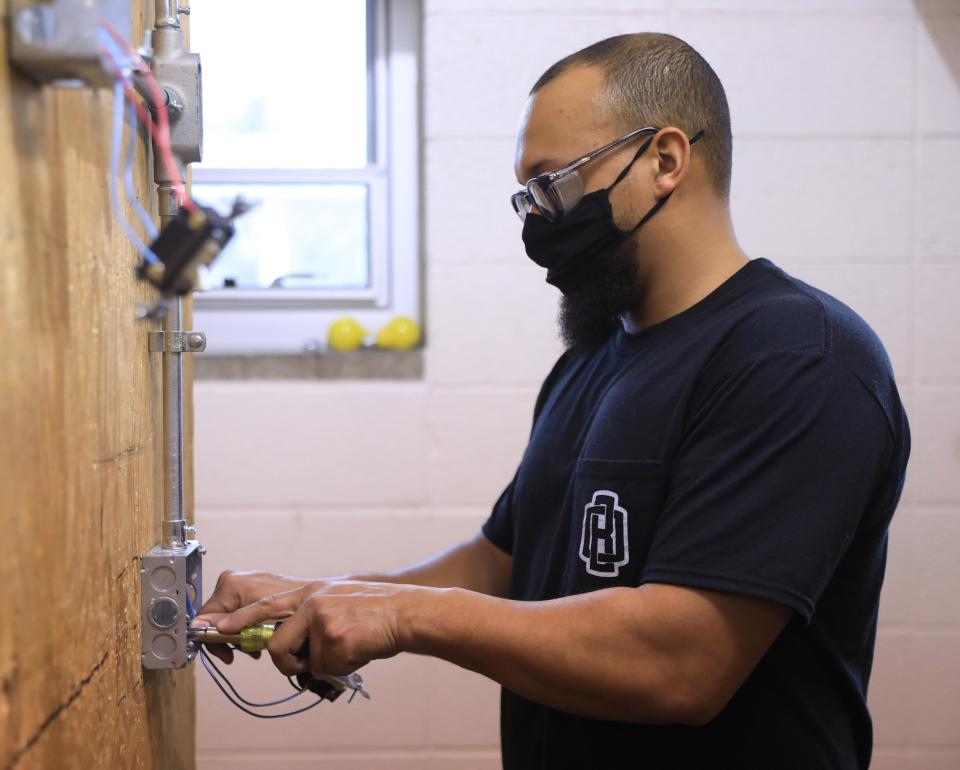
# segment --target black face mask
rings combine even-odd
[[[527,254],[536,264],[547,269],[546,281],[560,289],[563,294],[569,294],[587,276],[597,269],[598,263],[613,253],[619,245],[655,214],[665,203],[669,195],[663,197],[649,210],[633,228],[623,231],[615,224],[609,196],[611,192],[622,180],[636,161],[650,145],[652,137],[642,145],[629,163],[610,186],[585,195],[574,209],[553,223],[541,216],[530,212],[525,218],[522,235]]]

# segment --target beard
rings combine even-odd
[[[633,238],[628,238],[602,262],[598,270],[583,280],[576,289],[562,296],[559,314],[560,335],[567,349],[576,354],[591,354],[600,348],[622,325],[621,316],[636,309],[641,295],[641,288]]]

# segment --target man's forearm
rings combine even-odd
[[[374,582],[385,582],[439,588],[456,587],[494,596],[502,596],[506,594],[510,570],[510,557],[498,549],[479,533],[471,539],[446,550],[429,559],[398,571],[382,574],[362,574],[350,575],[347,579]]]
[[[642,589],[616,588],[545,602],[515,602],[457,590],[413,594],[401,612],[405,650],[439,657],[492,678],[522,697],[571,713],[594,718],[650,723],[699,722],[694,696],[685,690],[686,672],[675,670],[682,660],[665,656],[663,641],[642,632]]]

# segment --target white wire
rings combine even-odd
[[[140,238],[130,225],[123,212],[118,193],[118,184],[120,177],[120,160],[122,139],[124,124],[125,88],[122,79],[117,79],[114,83],[113,126],[110,159],[109,182],[109,193],[111,206],[117,220],[125,234],[146,262],[157,263],[161,261]]]
[[[156,239],[158,233],[154,222],[137,197],[133,182],[133,169],[135,157],[138,121],[136,106],[132,102],[128,102],[127,108],[128,143],[124,176],[124,183],[127,196],[151,240]]]

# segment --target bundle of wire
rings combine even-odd
[[[114,79],[113,119],[110,158],[109,196],[113,212],[124,233],[145,261],[155,263],[161,261],[138,234],[125,215],[119,192],[120,164],[125,123],[130,128],[122,178],[125,194],[150,240],[155,240],[158,234],[155,224],[136,196],[133,180],[133,170],[139,119],[148,127],[156,148],[172,183],[179,205],[190,210],[196,210],[196,205],[187,194],[171,149],[168,111],[163,93],[146,62],[120,33],[105,20],[101,24],[101,51]],[[324,700],[319,698],[305,707],[288,712],[269,714],[250,710],[276,706],[290,701],[307,691],[290,679],[296,693],[273,701],[258,703],[245,699],[201,646],[199,653],[201,663],[225,697],[237,708],[257,718],[272,719],[296,715],[312,709]],[[156,120],[137,97],[133,81],[134,74],[141,76],[150,90],[156,113]],[[192,620],[196,613],[189,592],[187,596],[188,617]]]
[[[215,684],[231,704],[249,715],[264,719],[272,719],[293,716],[308,711],[320,703],[325,699],[319,698],[306,706],[292,711],[271,714],[250,710],[273,707],[286,703],[302,695],[306,690],[298,686],[294,680],[288,677],[290,682],[296,691],[290,695],[276,700],[260,703],[254,702],[243,698],[225,674],[214,662],[205,649],[201,646],[199,652],[199,656],[201,663]],[[188,591],[186,599],[187,603],[188,616],[191,621],[197,614]]]
[[[158,153],[173,186],[179,205],[190,210],[196,210],[196,205],[188,195],[180,177],[178,166],[171,149],[168,112],[163,92],[145,61],[122,35],[107,22],[102,21],[100,33],[101,49],[105,62],[114,78],[114,95],[109,187],[110,203],[115,216],[125,234],[145,261],[153,263],[160,261],[127,220],[119,196],[120,162],[125,120],[130,129],[123,178],[124,190],[150,240],[157,238],[157,231],[153,221],[137,198],[133,183],[133,168],[139,119],[148,127]],[[154,103],[155,118],[137,97],[133,81],[134,75],[140,76],[148,86]]]

